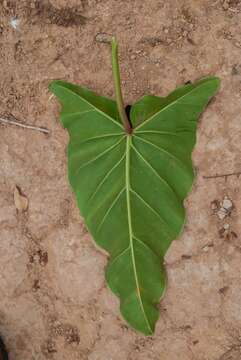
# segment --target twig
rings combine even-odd
[[[240,175],[241,177],[241,171],[238,172],[235,172],[223,174],[219,174],[208,176],[203,176],[204,179],[210,179],[221,178],[225,178],[226,181],[228,177],[233,176],[237,176],[238,179]]]
[[[38,127],[24,124],[18,121],[6,119],[4,118],[0,118],[0,122],[7,124],[13,125],[28,129],[38,131],[49,134],[51,132],[47,129],[42,127]]]

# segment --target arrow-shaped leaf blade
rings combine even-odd
[[[68,153],[69,180],[76,195],[79,207],[89,229],[97,244],[108,252],[110,256],[106,272],[106,280],[112,290],[119,298],[122,316],[136,329],[147,335],[152,334],[159,315],[157,306],[166,289],[166,276],[162,261],[170,244],[181,232],[185,219],[184,200],[191,188],[194,177],[191,155],[196,139],[196,129],[198,117],[219,87],[219,79],[210,77],[191,85],[187,85],[178,89],[165,98],[145,97],[132,106],[130,117],[134,128],[132,134],[126,134],[120,122],[115,102],[106,98],[100,97],[81,87],[60,81],[53,82],[50,88],[60,100],[62,104],[61,121],[70,134]]]

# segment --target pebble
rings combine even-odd
[[[225,223],[223,227],[226,231],[227,230],[231,227],[230,226],[227,222],[226,225]]]
[[[222,203],[222,207],[227,210],[229,211],[233,208],[233,204],[231,200],[226,196],[225,196],[223,201]]]
[[[18,18],[14,17],[13,16],[10,20],[10,24],[16,31],[18,29],[20,22],[20,20]]]
[[[100,33],[96,34],[95,39],[96,42],[103,43],[110,43],[112,38],[112,35],[108,34],[103,32],[104,33]]]
[[[217,215],[221,221],[222,220],[228,215],[228,214],[227,210],[224,208],[222,207],[218,210]]]
[[[202,250],[205,252],[208,252],[209,248],[209,246],[204,246]]]

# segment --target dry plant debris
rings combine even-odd
[[[23,195],[19,187],[16,185],[14,189],[14,201],[15,207],[17,211],[17,212],[22,213],[28,210],[28,203],[29,205],[28,198],[24,195]]]
[[[220,202],[217,200],[212,201],[211,206],[211,208],[214,214],[216,214],[220,220],[224,220],[227,216],[231,215],[231,213],[234,208],[234,206],[232,201],[226,194],[221,202]]]

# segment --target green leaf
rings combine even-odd
[[[78,205],[90,232],[98,245],[109,253],[109,261],[106,270],[106,279],[109,286],[120,299],[120,309],[123,316],[132,327],[146,335],[153,334],[156,322],[159,316],[157,306],[166,289],[166,277],[163,261],[166,251],[173,240],[177,238],[183,228],[185,217],[184,200],[191,188],[194,177],[191,155],[196,139],[196,130],[198,117],[219,87],[219,78],[209,77],[193,84],[180,87],[165,98],[150,96],[144,97],[132,106],[130,116],[133,127],[133,134],[126,134],[119,118],[116,103],[109,99],[98,96],[84,88],[61,81],[51,82],[50,89],[59,99],[62,104],[61,120],[64,127],[68,130],[70,138],[68,149],[68,164],[69,180],[77,199]]]

